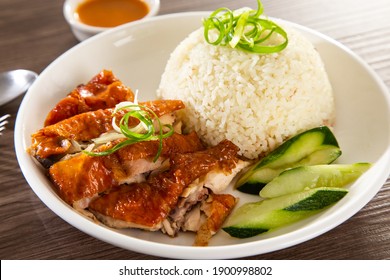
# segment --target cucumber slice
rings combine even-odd
[[[264,200],[258,202],[245,204],[238,208],[228,219],[226,223],[223,227],[223,230],[233,237],[246,238],[254,236],[285,225],[293,223],[313,215],[319,212],[325,208],[337,202],[347,194],[348,190],[339,188],[316,188],[309,190]]]
[[[293,137],[286,141],[268,155],[255,164],[237,180],[235,188],[243,192],[253,194],[258,194],[261,189],[269,182],[283,171],[287,169],[296,167],[323,164],[328,164],[334,161],[341,155],[341,151],[334,135],[329,128],[325,126],[321,126],[303,132]]]
[[[354,164],[341,164],[325,165],[303,166],[284,171],[265,186],[260,192],[260,196],[264,198],[271,198],[280,196],[313,188],[322,187],[343,187],[356,180],[366,171],[370,168],[371,164],[369,163],[356,163]]]

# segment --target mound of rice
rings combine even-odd
[[[181,116],[187,130],[196,131],[207,144],[214,145],[226,138],[235,143],[241,150],[242,155],[252,159],[265,154],[277,147],[286,139],[298,133],[313,127],[324,125],[330,126],[334,123],[335,108],[332,90],[321,58],[310,42],[297,31],[289,28],[283,27],[288,32],[289,44],[282,52],[264,55],[255,54],[221,46],[216,47],[205,42],[202,28],[193,32],[176,47],[167,63],[157,94],[161,99],[181,99],[187,105]]]

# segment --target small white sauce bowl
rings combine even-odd
[[[70,26],[73,33],[76,38],[80,41],[82,41],[101,32],[114,28],[115,27],[98,27],[89,25],[81,22],[77,17],[75,12],[79,4],[80,4],[86,0],[65,0],[63,8],[63,13],[66,20]],[[159,11],[160,7],[160,0],[143,0],[149,7],[149,11],[147,15],[140,20],[157,15]]]

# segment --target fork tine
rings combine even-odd
[[[0,127],[2,128],[9,122],[7,121],[4,121],[0,122]]]
[[[7,114],[1,117],[0,118],[0,122],[1,122],[5,120],[11,116],[10,114]]]
[[[0,118],[0,136],[2,135],[1,131],[5,130],[5,125],[9,122],[6,119],[10,117],[10,114],[7,114],[1,117]]]
[[[5,127],[3,126],[9,122],[7,121],[3,121],[1,122],[0,123],[0,127]]]

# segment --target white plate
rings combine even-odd
[[[40,199],[56,214],[75,227],[96,238],[123,248],[152,255],[173,258],[209,259],[226,258],[235,258],[265,253],[295,245],[315,237],[333,228],[351,217],[373,198],[388,177],[390,162],[390,111],[389,93],[384,85],[370,68],[358,57],[342,45],[323,35],[298,25],[286,22],[298,29],[313,42],[323,58],[335,92],[337,115],[335,133],[343,152],[340,163],[349,163],[365,161],[372,162],[374,166],[352,186],[348,195],[336,205],[314,217],[273,232],[242,240],[233,238],[221,231],[212,240],[208,247],[191,247],[194,235],[183,233],[176,238],[170,238],[158,232],[151,233],[139,230],[115,230],[99,225],[80,215],[59,198],[39,166],[25,151],[30,145],[30,135],[41,127],[48,111],[63,97],[77,85],[86,82],[102,69],[111,69],[123,82],[134,90],[139,88],[141,99],[149,100],[153,99],[166,63],[169,56],[178,43],[192,31],[201,26],[201,18],[209,14],[204,12],[196,12],[160,16],[140,22],[131,23],[98,35],[83,42],[66,52],[45,69],[23,99],[17,118],[15,132],[15,144],[17,156],[21,169],[30,186]],[[248,196],[242,196],[242,200],[246,200]]]

